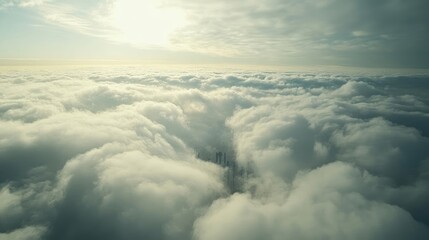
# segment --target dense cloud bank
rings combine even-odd
[[[59,71],[3,71],[0,78],[0,239],[319,239],[427,239],[429,235],[429,117],[429,76],[368,76],[303,73],[199,72],[148,71],[137,68],[91,68]],[[217,151],[226,152],[229,159],[248,171],[237,188],[231,189],[225,180],[228,170],[205,159],[214,158]]]

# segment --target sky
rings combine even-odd
[[[310,240],[314,239],[423,240],[429,238],[429,114],[429,75],[389,75],[294,72],[152,70],[139,66],[83,66],[77,67],[49,69],[45,68],[11,69],[0,71],[0,240],[98,239],[231,240],[289,239]],[[231,164],[223,167],[215,163],[215,154],[220,151],[226,153],[226,159],[236,165],[235,185],[231,185]]]
[[[427,0],[305,0],[301,1],[283,0],[245,0],[241,1],[211,0],[166,0],[162,1],[114,0],[73,1],[63,0],[0,0],[0,59],[21,60],[95,60],[129,62],[162,63],[179,64],[184,63],[193,64],[208,63],[301,66],[331,65],[340,66],[382,68],[429,68],[429,34],[428,30],[429,18],[427,11],[429,4]]]

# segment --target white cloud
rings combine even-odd
[[[14,232],[6,233],[0,233],[0,239],[3,240],[34,240],[43,239],[41,238],[42,234],[47,230],[43,227],[39,226],[34,226],[36,227],[28,226],[30,227],[26,227],[19,229],[12,231]]]
[[[417,222],[405,211],[399,207],[372,200],[367,198],[365,191],[371,190],[378,180],[361,172],[349,165],[341,163],[333,163],[304,174],[295,181],[289,196],[280,203],[264,203],[247,195],[237,194],[226,200],[220,200],[211,206],[207,214],[197,221],[195,233],[198,239],[259,239],[263,238],[270,239],[290,238],[295,239],[314,239],[318,238],[335,239],[362,239],[378,239],[382,238],[397,239],[415,238],[422,239],[429,233],[427,227]]]
[[[47,72],[5,72],[0,80],[0,197],[0,237],[7,239],[33,237],[37,239],[238,239],[276,239],[280,238],[307,239],[323,238],[332,239],[384,239],[424,239],[428,237],[429,211],[426,205],[429,195],[429,163],[428,138],[429,100],[420,90],[427,88],[427,76],[372,76],[317,73],[266,73],[244,72],[227,73],[208,71],[195,72],[153,71],[136,67],[67,70]],[[227,185],[225,170],[214,164],[197,158],[213,160],[216,151],[226,152],[229,160],[236,157],[237,169],[248,168],[236,182],[237,193],[232,194]]]
[[[369,35],[369,33],[365,31],[355,30],[357,31],[353,31],[352,34],[353,36],[358,37],[364,37]]]
[[[3,0],[1,1],[0,2],[0,10],[3,9],[16,6],[23,7],[32,7],[36,6],[41,5],[51,0]]]

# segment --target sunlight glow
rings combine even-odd
[[[113,13],[113,25],[121,32],[119,37],[121,41],[129,43],[138,47],[169,47],[169,40],[172,34],[185,25],[185,20],[184,13],[178,9],[161,5],[161,1],[147,0],[119,0],[114,4]]]

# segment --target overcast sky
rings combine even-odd
[[[429,15],[427,11],[429,4],[428,0],[304,0],[300,1],[286,0],[244,0],[240,1],[214,0],[166,0],[162,1],[150,0],[145,1],[131,0],[96,0],[92,1],[76,0],[0,0],[0,58],[7,59],[31,58],[36,59],[104,59],[108,60],[183,63],[225,63],[279,65],[340,65],[361,67],[416,68],[429,68]]]

